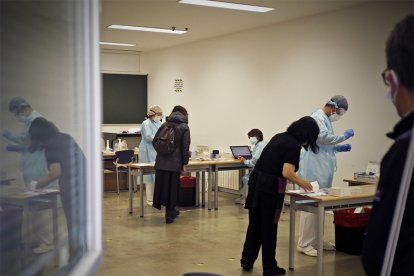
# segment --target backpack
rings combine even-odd
[[[157,136],[155,137],[153,142],[154,148],[158,154],[166,155],[171,154],[175,151],[174,133],[175,127],[167,124],[167,123],[163,124],[160,129]]]

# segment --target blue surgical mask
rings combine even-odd
[[[253,145],[257,144],[258,140],[257,141],[257,137],[250,137],[249,140],[252,145]]]

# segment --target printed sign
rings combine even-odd
[[[181,79],[175,79],[174,84],[174,92],[180,93],[183,92],[183,80]]]

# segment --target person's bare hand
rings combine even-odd
[[[304,190],[308,192],[312,192],[313,190],[313,188],[310,182],[308,181],[301,185],[301,186]]]

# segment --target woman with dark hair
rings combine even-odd
[[[307,191],[312,191],[312,186],[310,182],[301,178],[295,173],[299,168],[300,152],[302,147],[306,150],[310,150],[316,153],[318,149],[316,142],[319,132],[319,128],[316,122],[313,118],[306,116],[294,122],[288,127],[286,132],[276,134],[269,142],[263,150],[261,155],[250,175],[248,186],[249,190],[245,206],[249,211],[249,222],[242,254],[241,265],[244,270],[250,272],[262,246],[262,264],[264,276],[273,275],[281,275],[286,273],[284,269],[278,266],[275,258],[277,235],[278,222],[283,205],[287,179],[297,184]]]
[[[168,154],[157,153],[155,164],[155,168],[156,172],[155,177],[155,181],[153,207],[161,210],[161,206],[165,206],[166,210],[165,216],[165,220],[167,224],[174,222],[174,219],[179,215],[179,211],[176,208],[179,188],[180,174],[184,169],[184,165],[188,164],[190,153],[190,131],[188,125],[188,111],[183,107],[178,105],[174,107],[166,122],[159,128],[153,140],[154,148],[156,148],[155,141],[157,141],[160,133],[167,126],[174,128],[174,150],[172,153]]]
[[[31,186],[35,189],[40,189],[46,187],[51,181],[58,180],[61,199],[63,208],[67,222],[69,245],[70,260],[68,266],[73,265],[77,259],[81,257],[84,251],[86,234],[85,229],[86,222],[85,211],[86,161],[85,157],[81,149],[71,135],[59,132],[58,128],[51,122],[43,118],[37,118],[32,123],[29,130],[29,133],[33,148],[44,148],[48,167],[48,175],[43,178],[32,181]]]

